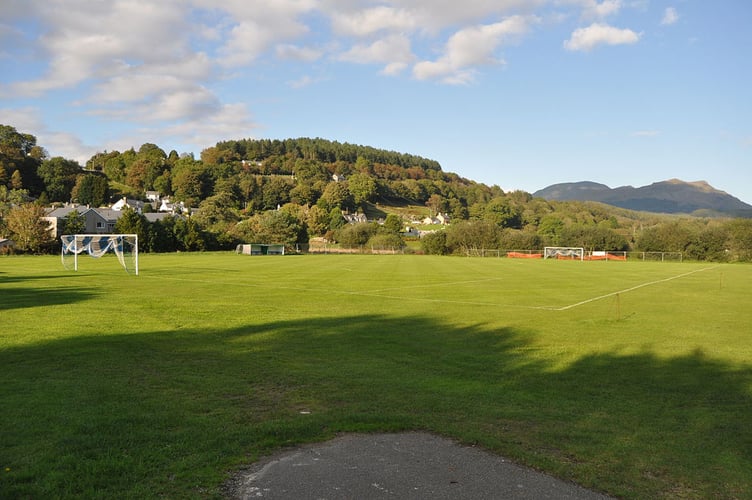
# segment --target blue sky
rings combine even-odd
[[[223,139],[318,137],[419,155],[440,161],[443,169],[477,181],[532,192],[554,183],[590,180],[613,186],[640,186],[667,179],[702,180],[752,204],[752,29],[752,2],[745,0],[702,1],[698,0],[240,0],[3,0],[0,4],[0,122],[34,134],[51,155],[84,161],[99,150],[124,150],[151,141],[166,150],[197,153]]]

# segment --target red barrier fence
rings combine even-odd
[[[539,253],[533,253],[511,252],[507,252],[507,257],[510,258],[517,258],[536,259],[540,259],[544,256],[543,255]]]

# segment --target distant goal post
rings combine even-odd
[[[547,259],[551,258],[561,260],[578,260],[583,261],[585,258],[585,252],[583,247],[544,247],[543,259]]]
[[[95,258],[99,258],[110,252],[114,253],[122,267],[128,272],[139,275],[138,252],[138,234],[74,234],[61,236],[62,247],[61,252],[62,265],[67,269],[78,271],[78,256],[85,252]]]

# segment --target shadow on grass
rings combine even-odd
[[[87,300],[99,294],[92,289],[66,286],[53,288],[49,287],[34,288],[30,287],[14,287],[0,286],[0,311],[5,310],[37,307],[55,305],[73,304],[77,302]],[[0,284],[4,285],[9,282],[2,280]],[[29,281],[25,279],[20,281]]]
[[[150,497],[216,496],[227,471],[280,447],[330,438],[337,432],[424,429],[483,446],[566,479],[621,497],[743,497],[752,485],[752,436],[750,428],[752,368],[728,366],[698,353],[664,360],[649,353],[625,356],[609,353],[585,357],[562,369],[555,369],[530,346],[535,332],[452,327],[426,318],[358,316],[275,322],[222,331],[174,331],[75,338],[0,351],[0,403],[4,422],[0,429],[0,497],[97,496]]]

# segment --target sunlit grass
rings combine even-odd
[[[235,468],[284,445],[326,439],[338,432],[424,429],[480,445],[580,484],[622,497],[745,497],[752,487],[752,347],[751,266],[685,264],[529,261],[421,256],[322,255],[312,256],[252,257],[229,254],[142,255],[140,277],[125,274],[113,259],[81,260],[79,273],[67,271],[52,257],[0,257],[0,416],[0,497],[211,497],[221,495],[220,484]]]

